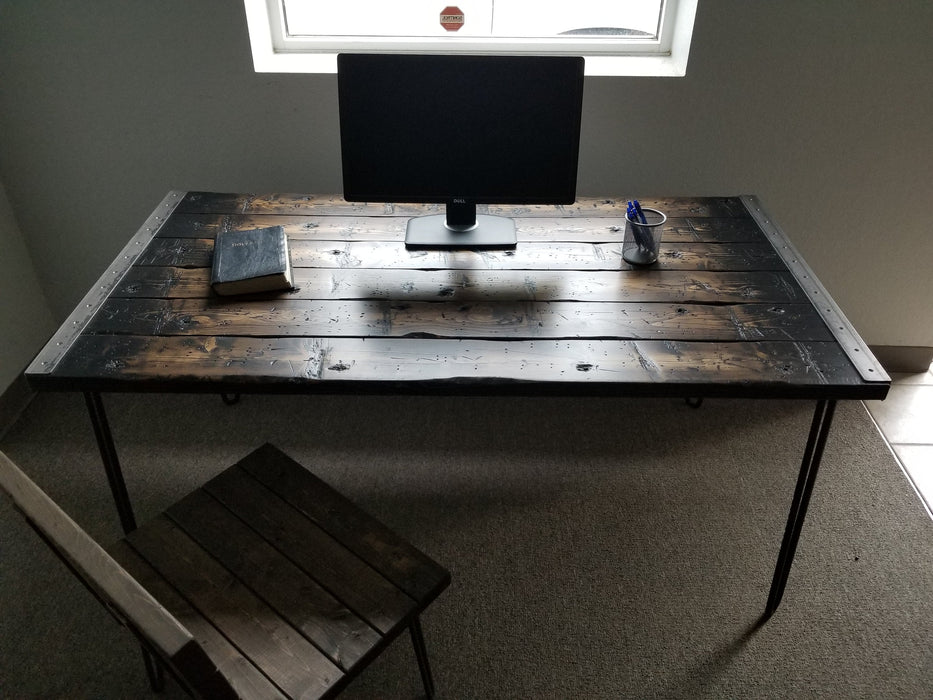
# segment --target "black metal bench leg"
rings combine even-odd
[[[435,693],[434,684],[428,659],[427,652],[420,623],[420,619],[416,617],[409,628],[415,653],[417,659],[422,681],[427,698],[435,698]]]
[[[142,653],[147,675],[152,689],[156,692],[161,692],[165,688],[163,666],[158,658],[144,646],[142,646]]]
[[[115,448],[100,394],[96,392],[85,392],[84,396],[105,470],[123,530],[127,534],[136,529],[137,525]]]
[[[836,405],[835,401],[822,400],[817,402],[806,447],[799,474],[791,507],[781,547],[763,620],[769,619],[780,604],[793,561],[820,463],[830,429],[833,415]]]

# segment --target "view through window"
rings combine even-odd
[[[407,0],[401,3],[384,0],[245,0],[256,71],[277,72],[334,72],[337,52],[526,53],[531,54],[583,55],[587,60],[587,75],[684,75],[697,0],[576,0],[572,2],[542,2],[538,0]]]
[[[453,0],[448,4],[434,0],[407,0],[404,4],[374,0],[342,0],[338,2],[323,2],[319,0],[283,0],[287,35],[292,37],[331,36],[365,36],[430,37],[434,36],[511,37],[635,36],[646,38],[657,38],[664,1],[660,0],[578,0],[574,2],[543,2],[536,0]]]

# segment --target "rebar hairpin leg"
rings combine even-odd
[[[806,447],[774,575],[767,605],[763,620],[769,619],[780,604],[792,564],[823,452],[830,429],[836,401],[820,400],[816,406]]]
[[[128,533],[136,529],[137,525],[125,483],[100,395],[96,392],[85,392],[84,396],[102,460],[124,533]],[[158,692],[164,689],[164,678],[163,667],[159,660],[145,645],[141,645],[141,649],[147,676],[153,690]]]
[[[165,689],[165,681],[163,668],[162,664],[159,660],[145,645],[141,645],[142,654],[146,671],[152,690],[159,693]]]
[[[409,628],[423,684],[427,698],[435,698],[435,693],[433,679],[428,659],[427,651],[420,623],[420,619],[416,617],[412,622]]]
[[[84,396],[107,477],[123,530],[126,534],[138,528],[110,431],[100,394],[96,392],[85,392]]]

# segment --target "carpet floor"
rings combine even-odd
[[[697,410],[675,400],[403,397],[245,397],[230,407],[213,395],[104,395],[136,516],[141,522],[267,440],[279,447],[452,570],[452,584],[422,618],[440,698],[933,698],[933,524],[859,402],[840,403],[782,606],[768,623],[759,626],[812,413],[809,402],[708,400]],[[150,695],[136,643],[53,557],[4,498],[0,501],[0,696],[15,698],[136,698]],[[117,519],[80,395],[39,395],[0,443],[1,448],[93,536],[106,545],[119,536]],[[345,691],[348,698],[418,698],[421,682],[407,636],[403,636]],[[184,697],[172,681],[162,698]]]

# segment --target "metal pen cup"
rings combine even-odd
[[[664,213],[655,209],[645,207],[641,208],[645,221],[631,219],[627,216],[623,237],[622,256],[625,261],[635,265],[646,265],[655,263],[658,258],[662,228],[667,219]]]

